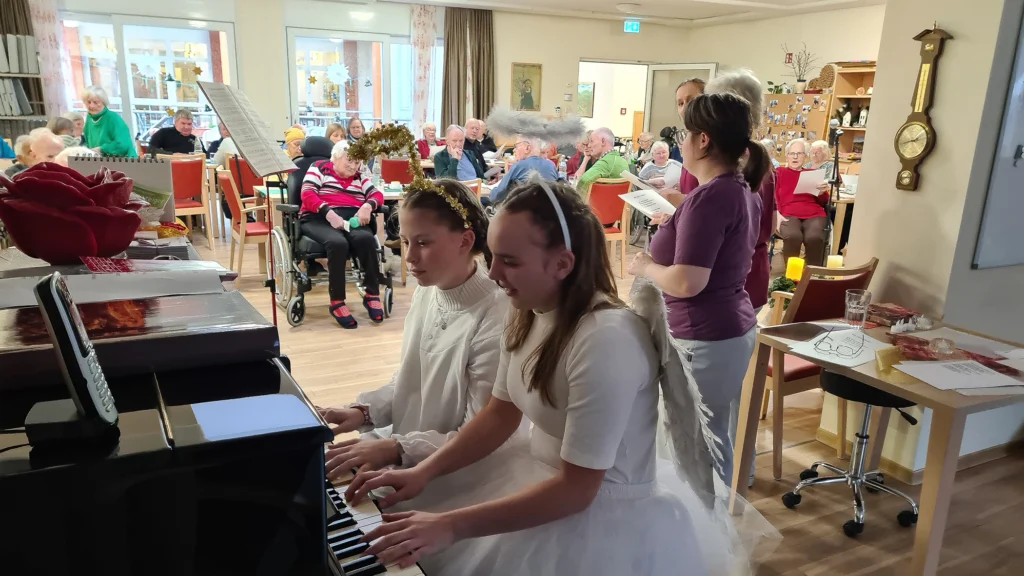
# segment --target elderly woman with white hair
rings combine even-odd
[[[350,254],[354,255],[364,273],[364,286],[366,293],[362,303],[373,323],[382,323],[384,316],[379,294],[379,269],[371,213],[383,204],[383,195],[360,170],[360,162],[348,156],[348,141],[340,141],[333,147],[330,160],[321,160],[310,166],[303,180],[301,191],[300,225],[302,233],[325,247],[328,263],[330,302],[329,310],[340,326],[349,330],[359,326],[346,303],[346,285],[345,270]]]
[[[678,171],[681,171],[682,164],[675,160],[670,160],[670,150],[669,146],[666,142],[659,140],[651,145],[650,151],[651,157],[651,161],[644,165],[638,175],[639,179],[647,182],[654,187],[660,189],[665,186],[665,177],[670,168],[674,168]]]
[[[788,142],[786,146],[786,164],[777,169],[776,201],[778,213],[778,230],[783,239],[783,256],[785,260],[800,255],[801,247],[805,248],[805,259],[808,264],[818,266],[823,265],[828,219],[825,209],[829,195],[829,188],[827,184],[822,184],[817,195],[794,192],[807,160],[808,144],[805,139],[799,138]]]
[[[83,144],[94,151],[105,156],[138,157],[131,133],[127,125],[119,114],[109,110],[109,99],[106,93],[101,87],[91,86],[82,91],[81,98],[89,114],[83,130]]]
[[[431,123],[427,123],[423,125],[423,138],[416,141],[417,151],[422,159],[431,159],[430,151],[432,147],[447,145],[444,139],[437,139],[437,129],[435,124]]]
[[[68,111],[61,116],[71,121],[74,126],[73,136],[80,138],[83,136],[85,117],[79,111]]]
[[[832,178],[834,168],[834,164],[829,147],[827,142],[823,140],[817,140],[810,143],[809,148],[809,161],[803,165],[805,169],[814,170],[819,170],[824,169],[826,174],[826,178]]]

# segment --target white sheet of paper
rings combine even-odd
[[[69,290],[76,303],[108,302],[117,300],[150,298],[162,296],[218,293],[224,291],[218,270],[200,270],[194,271],[140,272],[64,276]],[[42,276],[0,279],[0,309],[33,306],[37,305],[33,289]]]
[[[874,360],[874,352],[889,345],[869,336],[861,330],[853,329],[844,330],[832,330],[809,341],[796,344],[791,347],[791,352],[812,358],[821,360],[845,367],[854,367]]]
[[[652,190],[646,189],[641,189],[628,193],[619,195],[625,202],[645,215],[649,218],[655,212],[662,212],[666,214],[671,214],[675,212],[676,208],[667,200],[658,193]]]
[[[429,155],[431,159],[439,152],[447,147],[446,145],[441,145],[437,146],[430,146],[429,149]]]
[[[843,192],[849,195],[854,195],[856,194],[859,177],[859,175],[842,175],[843,187]]]
[[[938,338],[945,338],[951,340],[960,348],[972,352],[988,355],[998,354],[997,351],[1005,349],[1007,345],[1005,343],[970,334],[946,327],[941,327],[936,329],[912,333],[913,336],[923,338],[927,340]]]
[[[269,126],[259,115],[245,94],[236,88],[222,83],[199,81],[198,84],[217,114],[227,127],[241,156],[247,160],[256,174],[262,177],[275,173],[294,171],[296,167],[294,163],[285,153],[271,133]]]
[[[1009,359],[997,361],[998,363],[1024,372],[1024,358],[1009,358]]]
[[[893,366],[898,370],[916,378],[939,389],[946,390],[1003,387],[1008,386],[1024,386],[1024,382],[1018,381],[1008,376],[999,373],[973,360],[943,362],[903,362]]]
[[[674,163],[670,163],[663,177],[665,184],[665,188],[676,188],[677,190],[681,177],[681,165]]]
[[[826,177],[826,172],[823,168],[822,170],[814,170],[802,171],[793,194],[806,194],[817,195],[821,193],[818,187],[825,183]]]
[[[1013,395],[1024,395],[1024,386],[1010,386],[1008,387],[979,388],[956,390],[960,394],[970,396],[990,396]]]
[[[627,170],[625,170],[620,173],[620,177],[627,180],[636,187],[641,189],[648,190],[653,190],[653,187],[641,180],[635,175],[634,175]]]
[[[1014,359],[1020,359],[1024,360],[1024,349],[1017,348],[1015,349],[1011,349],[997,350],[997,354],[998,353],[1007,358]]]

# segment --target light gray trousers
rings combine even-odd
[[[722,465],[719,471],[726,485],[731,485],[733,470],[733,450],[735,442],[741,389],[755,342],[756,326],[740,337],[718,341],[675,339],[687,353],[684,358],[702,396],[703,402],[711,410],[710,429],[721,441]],[[752,477],[754,468],[752,463],[750,472]]]

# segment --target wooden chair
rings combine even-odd
[[[773,304],[771,325],[828,320],[845,317],[845,292],[851,289],[867,289],[878,263],[878,258],[872,258],[867,264],[858,267],[834,268],[807,266],[794,293],[776,291],[771,294]],[[783,413],[784,397],[820,387],[819,379],[820,367],[803,359],[773,349],[772,361],[768,367],[764,394],[762,399],[761,418],[766,418],[770,391],[772,395],[773,429],[773,475],[776,480],[781,479],[782,469]],[[838,404],[840,446],[839,457],[845,457],[846,400],[840,399]],[[789,301],[789,306],[784,311],[785,301]]]
[[[217,170],[217,177],[220,185],[225,194],[231,209],[231,238],[230,247],[231,253],[229,267],[241,276],[245,245],[250,244],[257,244],[259,249],[260,265],[260,272],[266,274],[267,258],[266,250],[272,227],[269,205],[260,205],[244,207],[240,195],[230,172],[226,170]],[[257,222],[247,222],[247,214],[262,212],[262,216],[256,215]],[[235,269],[235,247],[238,243],[238,267]]]
[[[209,247],[213,249],[212,236],[212,221],[210,207],[209,189],[206,182],[206,168],[205,159],[201,157],[180,156],[171,159],[172,184],[175,206],[175,215],[183,218],[190,235],[192,231],[191,216],[204,216],[204,228]]]
[[[482,190],[482,179],[477,178],[473,180],[465,181],[460,182],[472,191],[476,195],[477,199],[480,199]]]
[[[256,201],[256,193],[253,187],[260,187],[264,186],[263,178],[259,177],[253,170],[247,161],[239,155],[230,153],[225,155],[225,168],[229,170],[233,180],[236,185],[243,204],[248,204]]]
[[[383,158],[381,162],[381,177],[384,183],[398,182],[404,185],[411,183],[414,177],[410,167],[411,162],[408,158],[402,159]]]
[[[592,211],[599,219],[603,226],[610,255],[613,242],[619,241],[620,247],[620,272],[619,277],[624,279],[625,273],[626,245],[630,233],[629,229],[630,217],[628,205],[619,196],[630,191],[631,183],[624,179],[599,179],[591,184],[587,197],[587,201]]]

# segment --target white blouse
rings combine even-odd
[[[534,424],[531,440],[531,449],[536,457],[552,467],[559,468],[562,460],[585,468],[606,470],[605,483],[642,484],[655,479],[655,432],[658,416],[658,358],[647,327],[643,320],[626,307],[595,311],[582,319],[574,336],[564,352],[552,382],[553,406],[545,404],[539,391],[530,392],[523,376],[523,365],[534,349],[540,346],[555,322],[555,313],[537,314],[530,333],[522,347],[514,352],[503,351],[493,395],[501,400],[512,401]]]
[[[500,341],[508,306],[508,299],[488,277],[483,265],[478,265],[476,273],[462,285],[450,290],[442,290],[435,287],[417,287],[405,322],[400,364],[389,383],[377,390],[359,394],[356,404],[368,406],[372,425],[359,430],[365,432],[391,426],[390,437],[397,440],[403,451],[403,467],[412,466],[426,458],[454,436],[458,429],[482,409],[490,399],[500,356]],[[387,431],[376,430],[379,435],[388,436]]]

